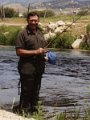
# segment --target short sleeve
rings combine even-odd
[[[19,48],[25,48],[25,45],[24,38],[25,40],[23,32],[21,32],[17,35],[15,45],[16,49]]]
[[[42,44],[43,42],[42,46],[43,48],[47,46],[48,42],[46,41],[42,32],[40,31],[39,30],[39,34],[42,39]]]

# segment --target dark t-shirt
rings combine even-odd
[[[30,29],[29,31],[28,25],[24,30],[20,31],[20,32],[17,37],[16,42],[16,49],[20,49],[18,48],[29,50],[34,50],[40,48],[40,47],[43,48],[46,46],[46,42],[44,38],[42,33],[38,27],[37,30],[35,34],[34,35]],[[38,73],[38,74],[42,74],[44,72],[45,64],[44,54],[40,55],[36,55],[24,56],[23,57],[21,56],[19,60],[18,67],[19,72],[23,74],[29,74],[27,75]]]

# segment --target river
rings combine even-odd
[[[40,100],[42,103],[42,104],[44,111],[48,117],[54,113],[58,114],[59,113],[65,111],[69,112],[73,110],[74,109],[80,109],[82,114],[82,112],[84,107],[86,108],[86,106],[90,104],[90,52],[86,51],[74,50],[62,50],[64,51],[59,51],[55,52],[57,56],[57,61],[56,65],[52,65],[48,63],[46,63],[46,66],[45,73],[43,76],[41,88],[40,93]],[[0,46],[0,106],[4,108],[5,109],[7,109],[7,105],[10,110],[14,101],[17,102],[19,101],[18,89],[17,88],[19,77],[19,75],[17,71],[17,66],[18,58],[16,55],[14,47],[6,47],[2,46],[1,48]]]

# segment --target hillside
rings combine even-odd
[[[40,5],[45,7],[45,6],[53,8],[68,8],[73,7],[77,8],[89,6],[90,4],[90,0],[18,0],[20,1],[16,0],[0,0],[0,4],[3,5],[13,4],[11,3],[15,4],[18,3],[24,6],[28,6],[29,3],[32,7],[33,6],[38,7],[36,3],[38,3],[39,7]]]
[[[82,8],[89,7],[90,5],[90,0],[18,0],[20,1],[16,0],[0,0],[0,4],[6,6],[4,7],[9,7],[13,8],[17,11],[22,12],[26,12],[28,8],[29,5],[31,9],[46,9],[44,8],[51,9],[57,9],[61,10],[59,9],[72,8]]]
[[[9,3],[11,4],[7,4],[3,6],[6,7],[13,8],[15,11],[23,13],[27,11],[27,8],[23,5],[19,3]]]
[[[19,3],[24,5],[28,5],[30,3],[34,3],[43,2],[47,2],[51,0],[0,0],[0,4],[4,4],[2,5],[14,3],[15,5],[15,3]]]
[[[48,6],[48,5],[53,8],[59,8],[57,9],[64,8],[77,8],[88,7],[90,4],[90,0],[52,0],[52,1],[44,3],[45,4]]]

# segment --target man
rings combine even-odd
[[[36,106],[38,101],[39,95],[39,91],[41,86],[41,82],[42,74],[44,73],[45,65],[45,60],[44,55],[45,51],[44,47],[46,46],[46,43],[44,39],[43,35],[38,26],[39,20],[39,15],[37,13],[33,12],[32,12],[27,15],[27,22],[28,24],[25,29],[21,31],[17,37],[16,42],[16,54],[21,57],[19,58],[18,68],[20,76],[21,87],[20,102],[18,107],[20,111],[24,110],[26,112],[30,112],[32,113],[36,111]],[[15,110],[17,107],[13,109]]]

